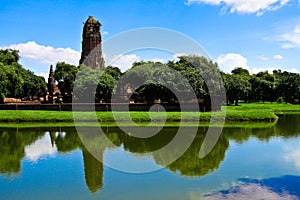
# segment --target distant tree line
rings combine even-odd
[[[300,74],[278,70],[274,70],[272,75],[266,71],[251,75],[248,70],[239,67],[234,69],[230,74],[225,73],[221,71],[216,63],[203,57],[195,56],[181,56],[175,61],[169,61],[168,63],[152,62],[135,62],[130,69],[123,73],[118,67],[109,66],[102,70],[94,70],[84,65],[78,66],[73,65],[63,62],[57,62],[54,75],[58,87],[65,102],[71,102],[75,83],[77,91],[76,94],[78,99],[91,95],[98,102],[109,102],[113,93],[117,93],[126,88],[117,87],[120,78],[127,80],[135,80],[129,85],[132,90],[131,97],[137,102],[153,102],[159,99],[163,102],[170,103],[178,101],[177,96],[173,93],[180,94],[184,97],[187,89],[192,89],[198,99],[205,99],[212,95],[219,95],[225,91],[228,101],[223,103],[238,105],[240,100],[247,102],[255,102],[262,101],[294,103],[295,100],[300,99]],[[47,84],[43,77],[34,75],[34,73],[23,68],[19,63],[20,56],[17,50],[6,49],[0,51],[0,103],[3,103],[5,97],[16,98],[25,98],[31,100],[35,98],[44,97],[47,92]],[[86,88],[92,85],[97,89],[93,93],[87,92]],[[135,82],[143,82],[142,86],[134,85]],[[225,90],[221,89],[223,81]]]
[[[46,89],[46,83],[43,77],[34,75],[34,73],[29,70],[24,69],[19,63],[20,56],[19,55],[19,51],[10,49],[6,49],[4,50],[0,49],[0,103],[4,103],[4,97],[17,98],[28,98],[28,100],[32,100],[34,98],[38,98],[44,96]]]
[[[260,72],[259,73],[250,75],[248,70],[239,67],[232,70],[231,74],[222,73],[223,78],[226,88],[226,92],[227,96],[228,104],[233,104],[238,105],[238,101],[242,100],[246,102],[256,102],[261,101],[293,103],[300,99],[300,75],[296,73],[278,70],[274,70],[272,75],[268,71]]]

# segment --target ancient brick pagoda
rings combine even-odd
[[[100,32],[101,23],[98,21],[92,16],[90,16],[87,20],[84,25],[82,37],[82,47],[81,58],[79,62],[81,64],[83,64],[89,66],[94,69],[99,68],[104,68],[105,66],[104,60],[102,52],[102,40]]]
[[[47,89],[47,93],[45,98],[46,102],[52,103],[56,102],[61,101],[60,99],[60,95],[61,93],[56,84],[54,76],[53,66],[51,64],[50,68],[48,80]]]

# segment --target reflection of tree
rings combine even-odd
[[[299,124],[300,119],[300,115],[298,114],[293,114],[291,115],[279,115],[279,119],[277,124],[275,127],[276,131],[276,135],[281,136],[288,137],[292,137],[299,136],[300,130],[300,122]]]
[[[205,133],[198,133],[195,139],[192,144],[182,156],[177,160],[168,166],[167,166],[172,172],[180,171],[181,175],[188,176],[203,176],[219,168],[220,164],[224,160],[226,151],[229,147],[229,142],[225,137],[221,137],[210,153],[202,159],[199,158],[199,152],[205,136]]]
[[[60,130],[57,135],[55,135],[54,141],[59,152],[69,152],[79,148],[81,145],[81,141],[77,134],[76,129],[72,128],[65,128]],[[62,132],[66,133],[63,136]],[[52,131],[50,134],[53,133]],[[53,132],[56,133],[58,132]]]
[[[161,149],[172,141],[177,133],[178,128],[170,127],[163,128],[161,131],[152,137],[146,138],[138,138],[123,132],[118,128],[111,127],[103,129],[106,134],[101,134],[97,133],[97,129],[89,127],[81,130],[85,133],[79,137],[75,128],[48,128],[18,128],[0,128],[0,173],[9,175],[20,172],[21,166],[21,161],[25,155],[24,148],[32,143],[47,132],[49,132],[52,143],[55,144],[59,152],[66,153],[78,149],[82,149],[83,154],[86,185],[93,193],[103,187],[103,164],[100,162],[103,158],[103,154],[106,149],[123,146],[126,151],[134,153],[150,153]],[[300,130],[300,124],[299,126],[300,115],[281,116],[278,124],[270,128],[224,128],[221,137],[213,149],[207,156],[202,159],[198,157],[199,153],[207,128],[199,128],[198,133],[193,142],[184,154],[173,163],[166,167],[173,172],[179,171],[183,176],[202,176],[215,170],[219,167],[225,156],[226,152],[229,147],[229,141],[232,140],[241,144],[248,141],[252,136],[264,141],[269,141],[272,137],[280,137],[287,138],[299,136]],[[156,163],[164,166],[164,158],[171,157],[179,151],[177,147],[172,151],[163,152],[163,154],[152,154]],[[186,127],[184,138],[191,137],[190,131]],[[127,128],[128,132],[134,132]],[[82,141],[83,139],[85,147],[83,147]],[[107,144],[108,140],[113,144]],[[157,130],[157,127],[152,128]]]
[[[139,138],[128,135],[123,133],[123,139],[124,149],[130,151],[130,152],[141,153],[153,152],[163,147],[169,143],[173,138],[176,134],[178,128],[174,128],[170,127],[171,128],[165,128],[163,129],[158,133],[152,137],[146,138]],[[146,131],[153,131],[149,129],[154,129],[157,127],[151,127],[153,128],[148,128],[144,130]]]
[[[30,130],[26,130],[25,132],[18,132],[18,129],[7,129],[1,128],[0,131],[0,173],[11,175],[15,173],[19,173],[21,169],[21,161],[24,157],[25,156],[24,147],[33,143],[36,139],[37,141],[38,137],[43,135],[43,134],[35,132],[31,132]]]

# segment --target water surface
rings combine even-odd
[[[104,165],[98,160],[86,149],[77,133],[75,128],[70,127],[32,128],[0,128],[0,199],[262,199],[300,199],[300,115],[283,115],[275,126],[270,128],[225,128],[215,148],[202,160],[198,156],[207,128],[199,127],[197,135],[192,144],[188,149],[178,160],[162,169],[154,172],[142,174],[135,174],[120,172]],[[150,153],[169,143],[176,136],[177,128],[168,127],[163,129],[156,135],[150,138],[144,139],[135,138],[117,128],[104,128],[105,135],[115,146],[101,146],[101,136],[94,141],[102,147],[97,153],[107,163],[119,162],[131,168],[140,164],[147,165],[164,166],[164,162],[160,157],[154,156]],[[189,128],[186,128],[187,137],[189,137]]]

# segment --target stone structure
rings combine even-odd
[[[53,103],[59,101],[60,101],[60,91],[57,86],[55,81],[53,67],[51,64],[50,68],[48,80],[47,89],[47,94],[45,100],[45,101],[49,103]]]
[[[79,62],[81,64],[83,64],[89,66],[94,69],[97,68],[104,68],[105,66],[104,60],[102,52],[102,40],[100,32],[101,23],[98,21],[92,16],[90,16],[85,23],[83,28],[82,41],[82,47],[81,58]]]

